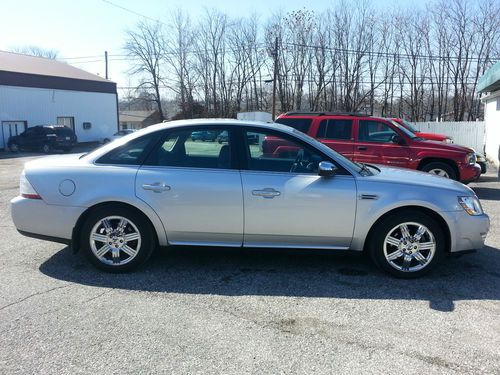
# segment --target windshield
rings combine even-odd
[[[400,130],[407,136],[412,139],[416,139],[418,138],[414,133],[413,131],[409,129],[405,126],[400,124],[397,122],[393,120],[391,120],[392,124],[394,125]]]
[[[419,131],[413,127],[409,122],[405,120],[400,120],[402,121],[402,125],[412,132],[415,133],[416,133]]]

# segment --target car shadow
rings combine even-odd
[[[485,175],[481,175],[481,176],[475,183],[495,182],[496,182],[500,181],[500,169],[499,172],[498,177],[495,173],[495,175],[491,174]]]
[[[489,246],[476,253],[459,258],[449,257],[430,274],[417,280],[403,280],[393,278],[381,272],[362,254],[344,254],[306,253],[302,251],[250,250],[246,249],[230,250],[218,248],[177,248],[166,251],[157,251],[147,264],[134,273],[124,274],[108,274],[95,269],[79,254],[75,255],[66,247],[55,254],[40,266],[40,271],[50,277],[78,284],[108,288],[163,293],[204,294],[231,296],[241,296],[245,295],[361,299],[417,300],[428,301],[430,309],[451,313],[455,308],[455,302],[467,300],[500,300],[500,250]]]

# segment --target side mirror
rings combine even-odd
[[[394,143],[400,145],[405,145],[405,141],[400,135],[396,134],[394,134],[393,136],[392,134],[391,141]]]
[[[324,177],[331,177],[335,175],[338,169],[335,165],[330,162],[325,161],[321,161],[318,166],[318,175]]]

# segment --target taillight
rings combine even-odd
[[[24,171],[23,171],[20,178],[20,194],[23,198],[32,199],[42,199],[41,197],[36,191],[30,183],[26,177]]]

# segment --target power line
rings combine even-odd
[[[342,48],[336,47],[324,46],[312,45],[297,43],[284,43],[284,45],[296,47],[301,47],[311,49],[321,50],[321,49],[330,51],[339,52],[350,54],[364,54],[368,56],[389,57],[399,58],[403,57],[409,60],[412,59],[437,60],[454,60],[458,61],[460,60],[481,62],[486,60],[479,57],[470,57],[466,59],[455,56],[428,55],[414,54],[395,53],[375,51],[365,50],[359,50]],[[497,56],[497,58],[489,58],[490,61],[500,60]]]
[[[122,6],[114,3],[108,0],[102,0],[103,2],[120,9],[130,13],[138,16],[161,24],[166,25],[165,23],[159,20],[145,15],[128,8]]]

